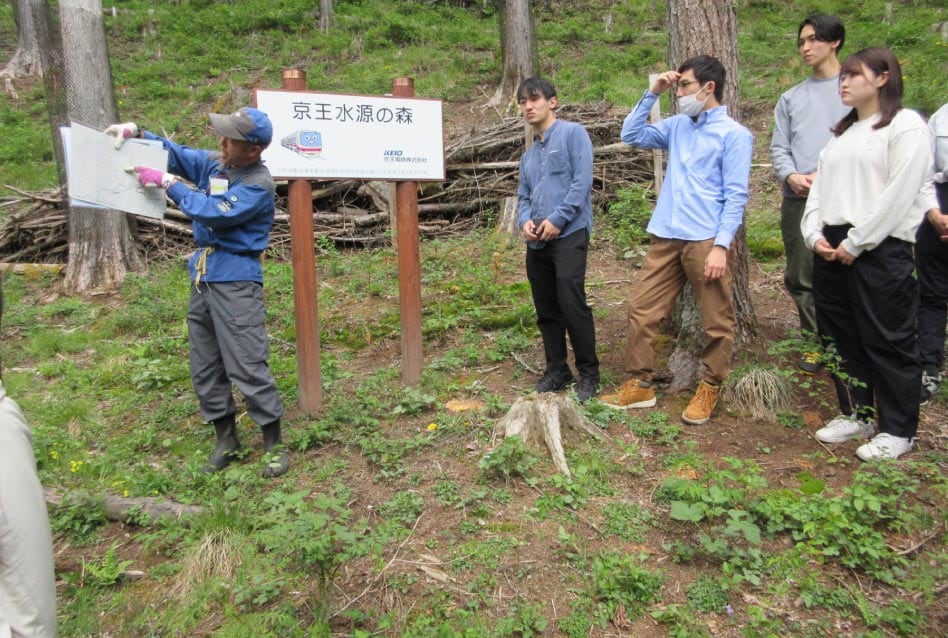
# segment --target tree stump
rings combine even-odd
[[[516,239],[521,236],[518,218],[518,197],[506,197],[503,201],[500,218],[497,225],[495,232]]]
[[[571,478],[563,447],[563,430],[571,430],[584,433],[599,439],[608,436],[588,422],[583,415],[578,412],[574,402],[569,396],[550,393],[540,393],[518,398],[506,415],[497,421],[494,427],[491,444],[494,445],[499,437],[519,436],[526,446],[536,449],[547,448],[558,471]]]

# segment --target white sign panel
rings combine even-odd
[[[95,129],[73,122],[71,127],[61,129],[67,160],[67,173],[69,196],[75,204],[97,207],[103,207],[154,218],[161,219],[166,209],[166,197],[163,189],[142,187],[136,174],[127,172],[128,167],[145,166],[167,171],[168,153],[159,142],[135,139],[127,140],[118,151],[114,147],[115,138]]]
[[[358,179],[388,181],[441,181],[445,178],[442,108],[441,100],[333,94],[257,89],[255,106],[269,116],[274,128],[273,140],[262,156],[273,177],[289,179]]]

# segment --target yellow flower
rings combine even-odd
[[[49,452],[50,457],[55,460],[57,460],[59,456],[58,451],[54,449]]]
[[[76,461],[72,460],[74,461],[70,461],[70,470],[72,473],[76,473],[82,467],[83,463],[82,461]]]
[[[129,493],[127,489],[125,490],[123,490],[123,495],[124,497],[128,497]]]
[[[428,424],[427,428],[429,431],[433,431],[437,429],[437,427],[438,427],[436,423],[431,423],[429,424]]]

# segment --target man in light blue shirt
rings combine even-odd
[[[593,177],[593,148],[587,132],[581,125],[556,119],[554,111],[557,101],[555,89],[547,80],[530,78],[523,81],[518,89],[518,100],[526,122],[533,127],[535,142],[521,157],[518,197],[518,222],[527,245],[526,267],[545,351],[546,367],[543,377],[534,385],[537,393],[561,390],[575,381],[567,361],[567,333],[574,351],[576,366],[580,378],[575,391],[581,403],[598,393],[599,364],[596,352],[594,320],[585,295],[585,276],[588,246],[593,219],[591,197]]]
[[[726,107],[721,105],[726,73],[719,59],[700,55],[684,62],[677,70],[661,73],[624,122],[620,139],[635,147],[668,150],[667,174],[648,228],[651,238],[643,269],[628,306],[629,329],[624,356],[625,369],[632,377],[613,394],[600,397],[603,402],[615,408],[641,408],[655,406],[656,399],[652,383],[655,339],[660,322],[667,316],[687,280],[692,284],[707,341],[702,354],[702,381],[681,418],[690,425],[707,423],[717,402],[720,386],[730,371],[735,320],[731,300],[731,279],[727,253],[742,222],[748,195],[748,183],[753,141],[751,133],[728,116]],[[678,115],[654,124],[647,124],[648,114],[660,93],[677,85]]]

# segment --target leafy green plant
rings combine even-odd
[[[643,540],[646,532],[653,519],[652,513],[638,505],[621,501],[613,501],[604,506],[602,512],[604,519],[600,527],[604,535],[616,536],[624,540],[635,541],[639,542]]]
[[[519,599],[511,603],[508,616],[499,620],[496,627],[496,635],[506,637],[530,638],[542,634],[549,624],[548,619],[543,615],[541,606]]]
[[[672,638],[706,638],[712,635],[708,629],[707,624],[694,617],[693,613],[686,606],[671,604],[655,610],[650,614],[657,622],[668,626],[668,635]]]
[[[436,404],[436,398],[413,387],[408,387],[402,391],[397,403],[392,410],[393,414],[408,416],[415,416],[430,409]]]
[[[629,421],[629,427],[635,434],[660,445],[669,445],[675,441],[681,432],[681,428],[677,425],[669,423],[669,416],[667,412],[651,411],[643,416],[632,416]]]
[[[654,192],[642,187],[634,186],[617,191],[615,200],[607,207],[607,219],[609,223],[607,232],[623,259],[633,259],[640,260],[645,255],[642,246],[648,243],[649,238],[646,228],[654,207]]]
[[[65,535],[72,542],[78,546],[90,544],[98,539],[100,528],[107,522],[102,499],[81,493],[72,493],[64,496],[63,500],[52,512],[50,519],[50,525],[53,532]]]
[[[237,582],[233,589],[233,598],[234,604],[243,607],[255,606],[259,607],[265,605],[279,596],[284,585],[284,579],[265,573],[258,573],[251,576],[250,581]]]
[[[418,494],[412,491],[402,491],[394,495],[392,499],[380,505],[378,509],[380,516],[388,520],[397,522],[403,525],[410,525],[417,519],[422,510],[424,503],[423,498]]]
[[[80,586],[96,589],[103,589],[111,587],[118,583],[124,573],[134,561],[120,559],[117,554],[117,543],[113,543],[104,553],[101,559],[97,561],[83,561],[82,570],[79,581]]]
[[[518,476],[526,477],[539,459],[528,450],[519,436],[511,436],[505,438],[498,446],[484,456],[477,465],[484,475],[488,477],[498,476],[508,480],[513,477]]]
[[[592,557],[591,566],[592,591],[598,603],[597,616],[602,624],[615,617],[616,609],[621,605],[625,610],[627,616],[633,618],[643,612],[646,606],[660,599],[660,592],[663,582],[663,578],[639,565],[635,558],[629,555],[607,552]]]
[[[720,613],[724,613],[728,602],[728,588],[717,579],[707,574],[701,574],[686,590],[686,595],[690,604],[700,611]]]

